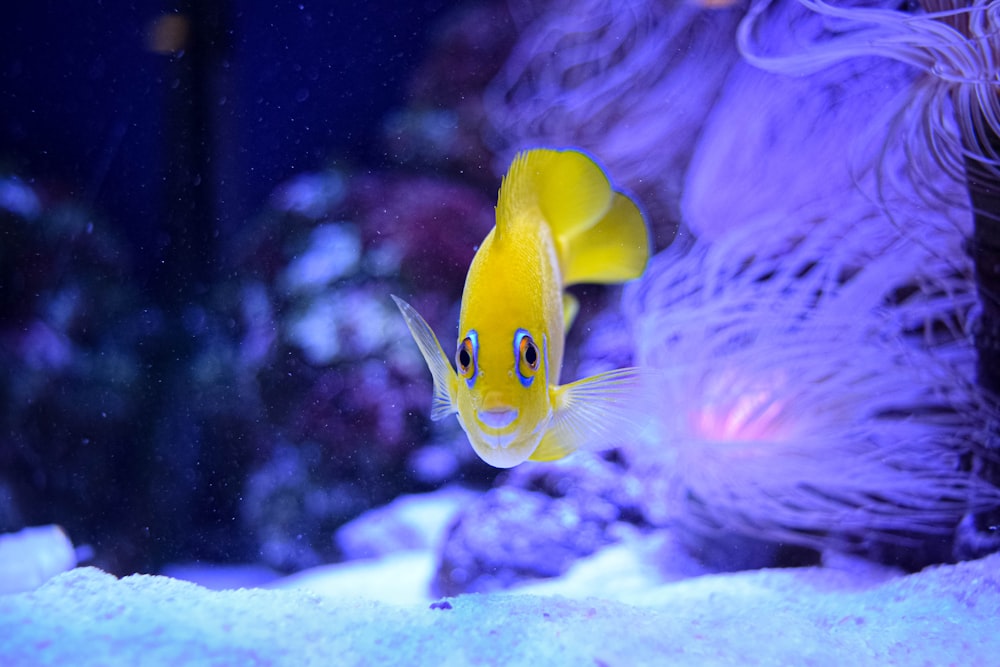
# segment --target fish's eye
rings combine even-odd
[[[532,370],[537,370],[538,358],[537,348],[530,338],[527,337],[522,340],[521,345],[522,357]]]
[[[526,330],[519,329],[515,335],[514,340],[517,373],[520,381],[525,387],[530,386],[539,368],[541,360],[541,354],[536,344]]]
[[[460,343],[456,352],[456,363],[460,375],[465,378],[470,388],[476,379],[476,362],[478,350],[478,338],[476,333],[473,329]]]

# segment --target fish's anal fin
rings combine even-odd
[[[643,216],[637,205],[626,195],[616,192],[610,209],[596,224],[580,234],[563,240],[565,258],[562,264],[564,285],[583,283],[597,283],[604,284],[624,282],[639,277],[643,272],[649,258],[649,233]]]
[[[529,456],[529,460],[537,462],[545,462],[558,460],[563,458],[574,452],[576,448],[568,446],[564,443],[550,430],[543,437],[534,452]]]
[[[432,374],[434,386],[431,415],[432,420],[439,420],[457,412],[455,397],[458,377],[448,358],[431,328],[415,309],[406,302],[394,295],[390,295],[399,309],[407,326]]]
[[[554,410],[549,429],[530,458],[534,461],[549,461],[561,458],[578,449],[600,450],[622,442],[624,438],[639,437],[649,416],[644,396],[643,373],[639,368],[624,368],[603,373],[565,385],[551,388]]]
[[[568,331],[574,321],[576,316],[579,312],[580,306],[579,302],[576,297],[571,294],[564,292],[562,296],[564,327],[564,331]]]

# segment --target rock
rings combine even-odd
[[[429,493],[400,496],[385,506],[371,510],[341,527],[335,535],[335,541],[345,559],[358,559],[378,557],[400,551],[436,549],[441,543],[448,526],[461,506],[471,501],[475,494],[459,487],[450,487]]]
[[[618,539],[624,531],[622,524],[647,526],[640,509],[641,485],[617,459],[580,452],[558,463],[525,465],[512,470],[501,485],[485,493],[463,510],[450,530],[443,547],[439,567],[431,588],[442,595],[503,589],[523,580],[559,576],[577,560]]]

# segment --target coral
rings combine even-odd
[[[380,275],[395,274],[403,281],[419,287],[421,291],[441,295],[450,301],[457,301],[460,296],[467,270],[476,248],[493,226],[493,208],[499,181],[494,180],[490,190],[479,191],[456,180],[423,175],[401,176],[381,174],[356,178],[348,205],[349,211],[363,221],[361,228],[363,242],[369,249],[372,259],[380,259],[386,266],[381,268],[371,267],[372,272]],[[438,323],[428,316],[428,322],[433,325]]]
[[[986,0],[924,0],[914,13],[870,6],[837,5],[818,0],[802,0],[797,5],[762,2],[755,4],[739,28],[740,50],[753,65],[781,74],[815,75],[827,67],[843,68],[851,59],[898,61],[914,71],[913,82],[900,90],[896,101],[877,110],[867,135],[876,150],[869,155],[874,184],[874,198],[899,229],[910,229],[914,239],[926,232],[928,219],[939,225],[948,221],[938,214],[950,210],[965,214],[957,228],[969,236],[964,246],[974,261],[974,272],[981,304],[973,330],[977,354],[975,380],[986,392],[1000,393],[1000,307],[996,299],[1000,278],[996,257],[1000,251],[1000,201],[996,194],[1000,176],[1000,95],[997,28],[1000,24],[1000,7]],[[987,532],[979,536],[969,535],[970,542],[982,543],[1000,516],[997,511],[979,516],[974,523]],[[1000,486],[1000,471],[994,450],[988,457],[983,476]],[[789,36],[787,13],[806,14]],[[923,221],[919,226],[910,224],[911,217]],[[930,216],[920,206],[935,210]],[[777,31],[785,39],[772,39]],[[971,212],[973,226],[966,224]]]
[[[400,496],[387,505],[368,511],[340,528],[335,535],[336,544],[345,559],[370,559],[383,557],[402,551],[435,551],[440,548],[446,530],[459,510],[475,500],[481,494],[455,486],[449,486],[433,492]]]
[[[338,554],[331,536],[336,528],[366,509],[368,495],[356,479],[336,478],[322,463],[323,451],[314,443],[301,443],[296,446],[285,445],[276,448],[271,458],[251,474],[245,485],[242,519],[246,531],[251,534],[258,551],[257,556],[261,561],[281,570],[294,571],[316,566],[336,559]]]
[[[971,382],[970,329],[977,305],[962,233],[970,223],[967,207],[954,205],[962,192],[939,174],[923,174],[943,196],[914,196],[907,144],[871,129],[871,109],[892,118],[919,73],[908,64],[882,64],[871,58],[792,81],[721,57],[711,62],[673,55],[701,53],[737,14],[638,2],[614,13],[599,1],[569,12],[557,1],[528,16],[513,12],[522,34],[512,56],[487,93],[489,117],[513,148],[534,143],[572,143],[592,149],[627,186],[656,190],[655,217],[671,210],[683,180],[685,222],[699,239],[684,235],[627,294],[625,322],[609,311],[586,323],[579,363],[591,373],[634,360],[659,370],[651,393],[662,417],[658,440],[624,447],[622,475],[640,489],[634,509],[644,525],[678,527],[698,554],[726,568],[808,561],[809,550],[842,549],[915,566],[952,557],[953,534],[969,512],[996,504],[1000,494],[978,476],[993,408]],[[548,554],[546,533],[559,534],[527,509],[550,512],[549,500],[521,489],[513,476],[483,499],[490,511],[471,511],[460,520],[444,553],[438,581],[441,590],[479,590],[561,570],[585,548]],[[823,30],[805,11],[781,6],[798,29]],[[762,43],[781,44],[777,21]]]
[[[328,562],[342,556],[330,536],[341,524],[401,493],[427,490],[467,472],[470,484],[493,477],[473,468],[473,455],[456,427],[429,433],[430,379],[388,294],[410,294],[443,332],[458,319],[454,310],[474,247],[490,226],[490,198],[453,180],[423,176],[329,172],[302,175],[278,188],[268,211],[248,226],[242,239],[233,242],[231,280],[215,288],[210,319],[226,318],[239,324],[226,334],[229,363],[244,404],[258,406],[257,424],[244,440],[254,443],[245,471],[244,494],[237,511],[253,551],[268,565],[286,571]]]
[[[643,486],[631,477],[620,461],[579,452],[558,464],[538,464],[511,469],[496,487],[471,502],[458,514],[442,546],[438,568],[432,587],[437,595],[453,595],[465,592],[483,592],[508,588],[520,581],[559,576],[577,559],[621,538],[626,525],[646,526],[641,510]]]
[[[100,564],[113,568],[139,550],[137,521],[121,521],[121,504],[148,507],[146,490],[130,483],[141,465],[142,450],[135,448],[147,424],[143,405],[141,347],[156,336],[155,323],[160,314],[154,309],[142,309],[138,287],[128,279],[133,265],[125,244],[104,219],[78,202],[30,181],[8,174],[0,175],[0,223],[5,233],[0,249],[0,387],[0,426],[4,435],[0,453],[0,532],[58,521],[75,540],[119,543],[118,554],[98,552]]]
[[[133,237],[156,236],[152,249],[131,262],[128,248],[103,221],[78,203],[56,197],[25,177],[0,174],[0,217],[5,235],[0,248],[0,356],[6,374],[0,382],[0,424],[8,435],[0,449],[0,531],[37,523],[60,522],[72,538],[94,544],[95,563],[113,572],[154,571],[170,561],[246,561],[258,558],[284,570],[338,558],[331,534],[344,522],[404,491],[425,491],[466,473],[470,485],[491,481],[455,428],[429,431],[430,379],[388,295],[395,292],[413,300],[443,332],[458,319],[454,311],[473,249],[489,230],[496,184],[480,141],[469,141],[483,123],[478,91],[495,72],[510,43],[510,31],[492,30],[505,11],[485,6],[456,12],[435,39],[434,53],[413,77],[409,113],[455,114],[457,124],[410,154],[400,145],[396,161],[421,172],[350,171],[347,167],[302,171],[275,187],[262,210],[232,226],[216,215],[198,221],[197,202],[189,198],[176,205],[185,213],[154,234],[158,214],[133,226]],[[207,180],[191,187],[240,207]],[[218,178],[229,183],[233,164],[221,164]],[[330,157],[330,164],[348,164],[356,155]],[[116,189],[94,181],[91,188]]]
[[[10,435],[0,453],[0,531],[58,520],[72,538],[93,544],[95,563],[115,572],[150,571],[172,560],[245,561],[257,558],[282,570],[309,566],[339,557],[330,535],[340,524],[404,491],[426,490],[466,472],[471,483],[488,480],[456,428],[427,436],[431,383],[388,294],[421,290],[416,299],[439,324],[451,318],[472,250],[490,224],[490,200],[475,190],[444,179],[355,175],[328,171],[301,175],[276,188],[268,209],[246,224],[240,236],[219,241],[226,259],[222,276],[176,310],[163,308],[149,291],[142,291],[123,245],[101,220],[72,201],[55,200],[17,177],[0,178],[0,214],[8,232],[1,250],[0,357],[7,372],[0,385],[3,401],[0,423]],[[116,512],[123,502],[143,512]]]

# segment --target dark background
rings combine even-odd
[[[47,523],[61,523],[75,543],[93,548],[91,563],[117,574],[157,571],[165,563],[196,560],[245,562],[260,559],[282,569],[298,569],[339,557],[330,536],[341,523],[396,496],[438,484],[415,478],[408,457],[424,445],[429,387],[424,367],[416,377],[387,362],[391,340],[374,351],[350,348],[337,363],[311,364],[287,339],[288,326],[314,304],[283,289],[280,276],[295,255],[309,248],[316,223],[349,220],[369,249],[385,238],[398,254],[431,260],[435,271],[468,265],[474,243],[488,228],[492,203],[478,191],[426,170],[402,170],[383,137],[386,114],[407,106],[416,75],[448,18],[468,5],[460,2],[274,3],[203,0],[128,4],[72,1],[11,4],[0,24],[0,196],[19,190],[41,200],[31,211],[0,205],[0,424],[0,533]],[[336,172],[350,183],[350,196],[314,219],[268,206],[267,199],[294,177]],[[407,294],[399,274],[373,275],[359,270],[323,291],[348,303],[389,304],[388,293]],[[442,90],[456,80],[457,63],[476,70],[478,86],[492,74],[475,68],[502,59],[489,50],[477,58],[439,47],[440,66],[429,79]],[[436,242],[441,220],[473,220],[451,244]],[[430,302],[453,303],[462,284],[457,278]],[[458,23],[457,34],[474,51],[484,42]],[[383,400],[397,407],[383,430],[379,409]],[[425,95],[435,106],[449,103],[436,87]],[[306,499],[324,498],[319,515]],[[251,361],[244,351],[265,350]]]
[[[211,145],[203,145],[214,171],[210,179],[218,204],[209,214],[214,225],[225,234],[254,212],[278,182],[299,171],[315,169],[343,155],[360,164],[378,164],[380,157],[375,136],[384,112],[404,102],[404,85],[427,45],[427,26],[456,3],[437,1],[403,3],[375,0],[364,2],[262,2],[254,0],[126,3],[68,0],[56,2],[9,3],[0,32],[0,156],[20,175],[38,179],[108,216],[148,261],[159,253],[157,235],[168,219],[178,189],[170,180],[191,157],[177,154],[178,135],[199,122],[184,117],[184,104],[202,105],[196,112],[206,118]],[[156,53],[148,45],[158,18],[178,12],[195,19],[208,33],[196,50],[189,41],[185,53]],[[202,73],[189,80],[192,64]],[[199,90],[198,76],[208,76]]]

